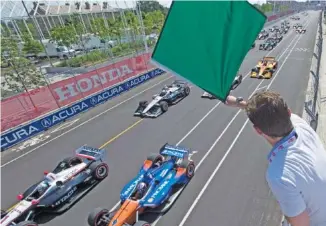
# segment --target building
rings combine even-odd
[[[112,6],[112,2],[84,1],[54,1],[50,0],[44,1],[16,1],[14,0],[10,1],[6,0],[1,2],[1,33],[8,29],[11,31],[11,36],[21,40],[22,34],[27,32],[34,38],[39,39],[39,35],[42,39],[46,39],[50,38],[50,32],[52,27],[65,24],[70,19],[72,15],[78,16],[84,27],[87,31],[91,30],[92,25],[91,20],[98,17],[107,18],[115,18],[115,16],[120,14],[122,9],[133,8],[136,2],[126,4],[125,2],[117,1]]]

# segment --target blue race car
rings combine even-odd
[[[172,205],[194,175],[195,171],[195,164],[189,157],[190,150],[182,147],[166,144],[161,148],[160,154],[150,155],[146,160],[135,178],[125,185],[121,192],[120,197],[121,203],[120,208],[111,212],[107,209],[99,208],[95,209],[88,217],[88,222],[90,226],[101,226],[107,225],[122,226],[129,225],[146,226],[150,225],[146,222],[137,220],[139,215],[150,212],[155,213],[165,213]]]

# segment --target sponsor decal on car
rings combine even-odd
[[[77,187],[73,187],[69,192],[54,204],[54,206],[57,206],[63,203],[73,195],[77,189]]]

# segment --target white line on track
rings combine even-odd
[[[140,92],[121,102],[91,118],[76,126],[57,136],[40,145],[21,155],[1,165],[0,168],[2,168],[6,166],[31,153],[38,149],[55,140],[72,131],[78,128],[104,114],[107,112],[112,110],[126,102],[138,96],[146,91],[151,89],[169,79],[173,77],[174,76],[169,76],[168,78],[164,79],[157,83]],[[266,54],[266,56],[268,56],[280,45],[277,45],[277,46]],[[291,30],[287,35],[283,40],[283,41],[290,36]],[[247,78],[249,76],[250,72],[248,72],[243,79],[243,80]],[[217,106],[214,106],[214,110],[220,103],[221,102],[217,103]],[[267,28],[273,26],[271,25],[266,27],[267,30]]]
[[[128,101],[151,89],[169,79],[175,76],[170,76],[166,78],[157,83],[149,87],[121,102],[102,112],[85,121],[74,127],[51,139],[44,143],[19,156],[1,165],[1,169],[2,168],[19,159],[33,152],[41,147],[42,147],[54,140],[55,140],[72,131],[80,127],[98,117],[114,109]]]
[[[220,101],[212,107],[200,120],[189,132],[175,145],[180,145],[206,118],[222,103]],[[237,116],[241,111],[240,109],[222,132],[218,139],[219,141],[221,138],[227,130],[231,125],[234,120],[235,120]],[[196,166],[196,170],[198,170],[199,167],[209,154],[212,150],[213,149],[211,149],[207,151],[207,152],[201,160]],[[288,45],[288,46],[282,53],[278,58],[278,60],[284,55],[289,48],[292,43],[296,38],[295,36]],[[118,202],[111,208],[110,212],[114,211],[120,204],[120,202]],[[162,215],[158,215],[160,216],[150,225],[155,226],[160,219],[161,219]],[[263,80],[256,86],[258,87],[261,85],[264,80]],[[243,80],[251,73],[249,72],[244,78]],[[253,93],[250,96],[254,94],[255,91],[256,93],[256,88]],[[268,54],[272,52],[275,48],[268,53]]]
[[[245,128],[249,121],[249,119],[247,119],[243,125],[228,149],[215,169],[196,198],[191,206],[188,210],[181,222],[178,226],[183,226],[197,204],[209,185],[220,168],[228,155],[232,149]],[[267,87],[267,89],[269,89],[284,65],[291,54],[293,50],[301,38],[303,36],[299,36],[295,43],[285,58],[282,64]],[[213,149],[216,145],[220,137],[214,142],[210,149]],[[306,27],[310,24],[311,20],[309,20],[309,21],[306,26]],[[237,114],[241,111],[242,110],[239,110]],[[151,224],[154,225],[156,224]]]

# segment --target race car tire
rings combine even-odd
[[[152,154],[148,156],[147,159],[148,160],[152,161],[153,164],[160,162],[163,162],[164,161],[164,157],[162,155],[158,154]]]
[[[0,219],[1,219],[8,213],[6,211],[2,210],[1,211]]]
[[[144,107],[146,107],[148,105],[148,101],[140,101],[139,104],[139,106]]]
[[[180,163],[179,167],[182,168],[186,169],[186,176],[190,179],[194,176],[195,170],[195,163],[194,165],[193,161],[188,160],[184,160]]]
[[[139,221],[135,223],[134,226],[152,226],[150,224],[144,221]]]
[[[102,180],[107,177],[109,172],[109,168],[107,164],[103,162],[94,162],[90,164],[89,169],[91,170],[93,178],[96,180]]]
[[[15,225],[18,226],[38,226],[38,224],[32,221],[23,221],[17,224]]]
[[[99,207],[95,209],[90,213],[89,213],[87,221],[89,226],[104,226],[108,224],[110,222],[102,221],[104,222],[100,222],[100,219],[105,215],[110,215],[109,210],[106,209],[101,207]]]
[[[274,49],[273,48],[273,46],[271,46],[267,49],[270,50]]]
[[[162,112],[164,112],[168,111],[168,103],[166,101],[162,101],[161,100],[160,105]]]
[[[184,95],[187,96],[190,94],[190,89],[187,85],[184,89]]]

